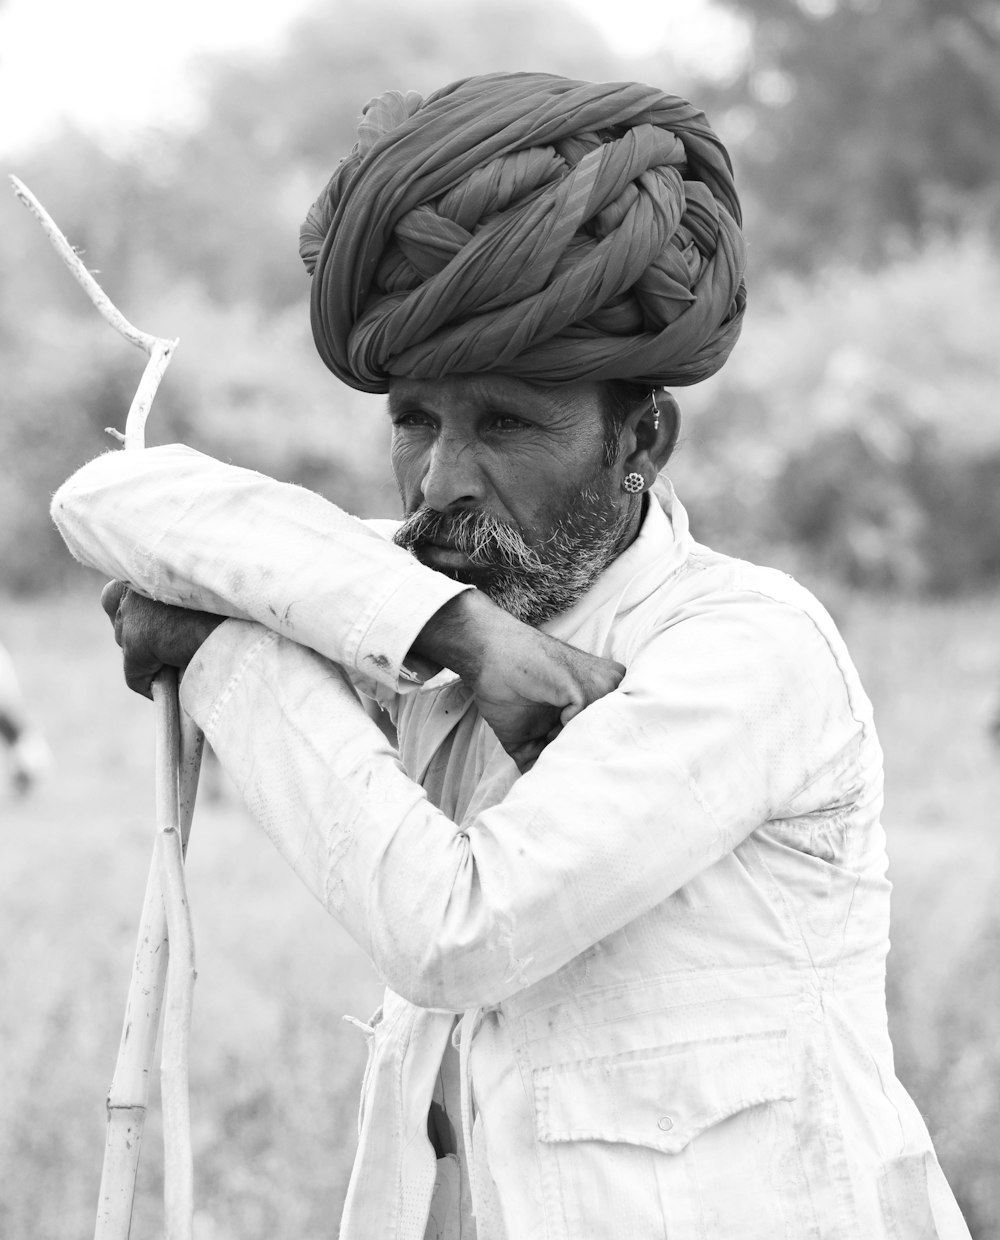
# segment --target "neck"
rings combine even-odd
[[[621,536],[615,546],[615,558],[621,555],[637,538],[647,511],[648,496],[646,491],[629,498],[629,509],[623,527]]]

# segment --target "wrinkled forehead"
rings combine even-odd
[[[604,384],[593,380],[549,385],[539,384],[504,375],[483,374],[454,376],[439,379],[389,378],[388,410],[391,414],[409,406],[432,411],[449,412],[454,411],[499,410],[565,417],[578,416],[582,425],[603,412],[606,402]]]

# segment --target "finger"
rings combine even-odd
[[[117,643],[125,650],[127,641],[130,646],[134,643],[134,638],[136,631],[136,601],[139,596],[125,583],[121,581],[117,611],[113,618],[115,638]],[[127,649],[126,657],[131,653]]]
[[[101,606],[113,623],[117,613],[123,596],[127,588],[126,583],[118,580],[112,580],[106,584],[102,591],[100,598]]]
[[[149,601],[129,586],[124,585],[115,619],[115,635],[119,645],[125,649],[127,659],[132,659],[137,648],[141,651],[148,651],[149,643]]]
[[[129,689],[147,698],[152,700],[152,682],[165,665],[157,660],[143,660],[132,657],[126,656],[124,660],[124,673],[126,683]]]
[[[601,660],[603,666],[600,670],[600,674],[589,681],[583,680],[575,687],[574,696],[560,711],[560,721],[564,726],[590,705],[619,687],[624,677],[626,669],[622,664],[608,660]]]
[[[529,741],[513,747],[508,751],[517,766],[520,773],[524,774],[534,765],[547,743],[544,739]]]

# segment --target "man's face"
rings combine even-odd
[[[605,458],[601,390],[595,383],[575,383],[547,389],[506,377],[486,376],[423,380],[399,379],[391,381],[388,408],[393,427],[391,460],[407,519],[394,538],[425,564],[459,580],[478,586],[502,607],[528,623],[537,624],[572,605],[635,534],[639,507],[629,503]]]

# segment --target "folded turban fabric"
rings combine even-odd
[[[367,103],[356,141],[309,212],[300,233],[300,254],[313,277],[311,311],[314,338],[325,364],[351,387],[385,393],[390,377],[428,378],[493,372],[541,383],[621,378],[653,386],[697,383],[720,368],[738,338],[745,304],[745,254],[740,209],[727,152],[701,112],[684,100],[639,83],[590,83],[539,73],[493,74],[463,79],[426,98],[392,91]]]

